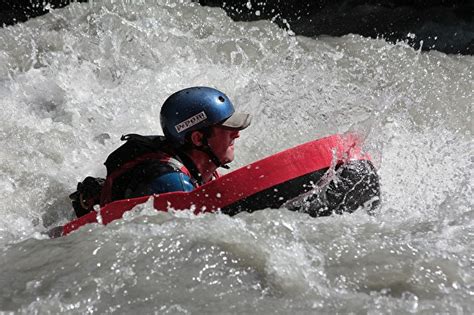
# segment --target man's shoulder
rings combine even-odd
[[[195,187],[190,177],[184,173],[174,171],[176,172],[172,172],[164,173],[159,176],[157,176],[150,182],[150,186],[151,192],[156,193],[163,193],[177,191],[192,191]]]
[[[179,166],[169,162],[171,160],[166,161],[158,159],[152,159],[143,162],[136,168],[139,168],[141,173],[148,178],[154,178],[160,176],[164,174],[173,173],[181,173],[185,174]]]

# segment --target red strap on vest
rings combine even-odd
[[[100,205],[102,207],[112,201],[112,190],[113,184],[115,179],[140,164],[146,161],[155,160],[165,164],[169,164],[178,169],[185,174],[192,178],[192,177],[189,171],[181,162],[169,155],[163,152],[153,152],[140,156],[133,160],[129,161],[111,173],[107,175],[104,185],[101,192]]]

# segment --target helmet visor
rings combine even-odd
[[[223,121],[220,125],[226,127],[234,129],[242,130],[248,127],[251,123],[251,117],[249,114],[241,113],[235,113],[227,119]]]

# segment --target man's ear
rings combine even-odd
[[[193,145],[194,144],[196,146],[202,146],[203,144],[203,133],[199,131],[193,131],[190,138]]]

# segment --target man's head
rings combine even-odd
[[[215,89],[208,87],[192,87],[177,92],[173,94],[166,100],[161,109],[160,116],[160,120],[163,131],[166,137],[177,147],[191,148],[203,151],[219,166],[225,165],[233,160],[233,147],[234,139],[239,138],[239,131],[249,127],[251,120],[250,115],[241,113],[236,113],[233,105],[227,96],[223,93]]]

